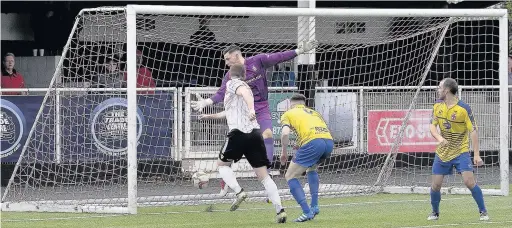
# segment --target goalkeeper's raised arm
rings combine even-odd
[[[255,102],[266,102],[268,98],[268,90],[267,86],[264,82],[266,79],[266,69],[275,65],[292,59],[301,54],[311,51],[318,46],[318,42],[316,40],[312,40],[306,42],[297,49],[288,51],[274,53],[260,54],[246,58],[243,57],[240,49],[238,46],[230,46],[223,51],[223,56],[227,65],[230,66],[234,64],[244,64],[246,68],[246,82],[251,88],[255,98]],[[218,90],[215,95],[207,99],[204,99],[197,94],[196,95],[198,101],[193,101],[191,105],[194,110],[201,111],[205,107],[223,101],[226,88],[226,82],[230,79],[229,72],[223,78],[221,86]]]

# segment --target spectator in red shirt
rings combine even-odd
[[[154,79],[152,77],[152,72],[147,68],[142,65],[142,52],[138,50],[137,51],[137,73],[138,71],[137,78],[137,88],[155,88],[156,86]],[[139,91],[138,94],[153,94],[156,92],[153,90],[150,90],[146,91]],[[125,71],[125,73],[124,79],[126,83],[127,77],[127,73]]]
[[[23,76],[18,72],[14,69],[15,63],[15,57],[13,53],[7,53],[4,57],[3,61],[2,72],[2,77],[0,83],[0,88],[8,88],[12,89],[17,88],[25,88],[25,84]],[[4,95],[24,95],[27,93],[23,92],[5,92],[1,94]]]

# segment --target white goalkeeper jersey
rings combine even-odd
[[[252,92],[247,84],[239,79],[230,79],[226,84],[226,91],[224,99],[224,106],[226,114],[227,123],[230,131],[237,129],[244,133],[250,133],[254,129],[259,129],[260,127],[256,120],[249,120],[249,109],[247,105],[242,96],[236,95],[236,90],[241,86],[247,86],[252,96]]]

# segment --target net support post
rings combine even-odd
[[[364,140],[364,104],[365,106],[364,99],[364,90],[365,89],[361,88],[359,90],[359,122],[358,126],[359,130],[359,150],[360,154],[364,154],[365,152],[364,147],[365,149]]]
[[[510,188],[509,183],[509,153],[508,149],[510,137],[508,130],[509,126],[508,113],[509,98],[508,89],[508,21],[507,14],[505,14],[499,18],[499,92],[499,102],[500,112],[499,125],[500,145],[499,149],[500,159],[500,187],[504,196],[508,196]]]
[[[136,64],[137,36],[136,38],[136,12],[129,4],[126,8],[127,32],[127,101],[127,117],[128,121],[127,128],[127,151],[128,195],[128,212],[131,214],[137,214],[137,115],[137,103],[136,80],[137,73]]]
[[[297,68],[297,80],[298,78],[297,84],[299,92],[306,96],[307,100],[307,105],[314,108],[315,88],[316,83],[315,74],[316,50],[314,49],[307,54],[302,54],[298,56],[297,61],[298,61]],[[315,16],[298,16],[298,45],[305,44],[303,43],[308,41],[316,39],[315,28]],[[312,9],[316,8],[316,0],[298,0],[298,8],[307,8]]]
[[[179,111],[178,112],[179,107],[178,103],[182,96],[180,88],[174,90],[173,99],[173,103],[172,107],[173,111],[173,131],[172,136],[173,142],[173,146],[171,147],[173,151],[171,153],[171,158],[175,160],[175,161],[179,161],[180,159],[180,148],[179,144],[180,136],[180,132],[178,131],[179,127],[178,128],[179,123],[179,119],[178,114],[181,114],[181,110]]]
[[[183,144],[184,146],[184,150],[182,155],[182,159],[185,158],[189,158],[191,149],[191,133],[192,135],[191,128],[191,112],[192,114],[191,107],[191,92],[190,88],[185,88],[185,96],[184,119],[184,133],[185,135]]]
[[[55,154],[55,163],[60,164],[62,160],[62,154],[61,147],[62,149],[61,134],[62,136],[61,130],[61,126],[62,122],[61,121],[61,91],[56,89],[55,92],[55,127],[55,133],[54,138],[55,142],[54,146]],[[61,83],[60,77],[60,73],[57,77],[58,77],[58,83]],[[56,70],[59,71],[59,69]]]
[[[391,174],[390,170],[394,167],[396,160],[397,153],[402,143],[403,135],[405,131],[408,121],[412,113],[412,111],[415,107],[417,102],[417,98],[420,92],[430,70],[432,65],[433,64],[448,30],[450,26],[452,19],[449,19],[449,24],[445,25],[440,35],[427,64],[424,69],[422,74],[420,83],[419,83],[412,101],[409,105],[409,107],[400,127],[396,138],[397,140],[393,143],[389,152],[386,157],[380,173],[379,174],[375,186],[383,186]]]

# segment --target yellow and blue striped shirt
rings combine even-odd
[[[288,126],[296,132],[298,145],[302,146],[314,139],[333,139],[327,126],[327,125],[320,114],[314,110],[304,106],[305,105],[296,105],[295,107],[285,112],[281,117],[280,122],[282,126]]]
[[[436,150],[436,153],[441,160],[446,162],[451,160],[463,153],[469,151],[469,133],[477,129],[476,123],[472,112],[470,106],[463,101],[459,100],[456,105],[450,108],[442,101],[436,103],[433,107],[432,119],[431,123],[435,126],[439,126],[441,136],[448,141],[448,144],[442,147],[438,146]]]

